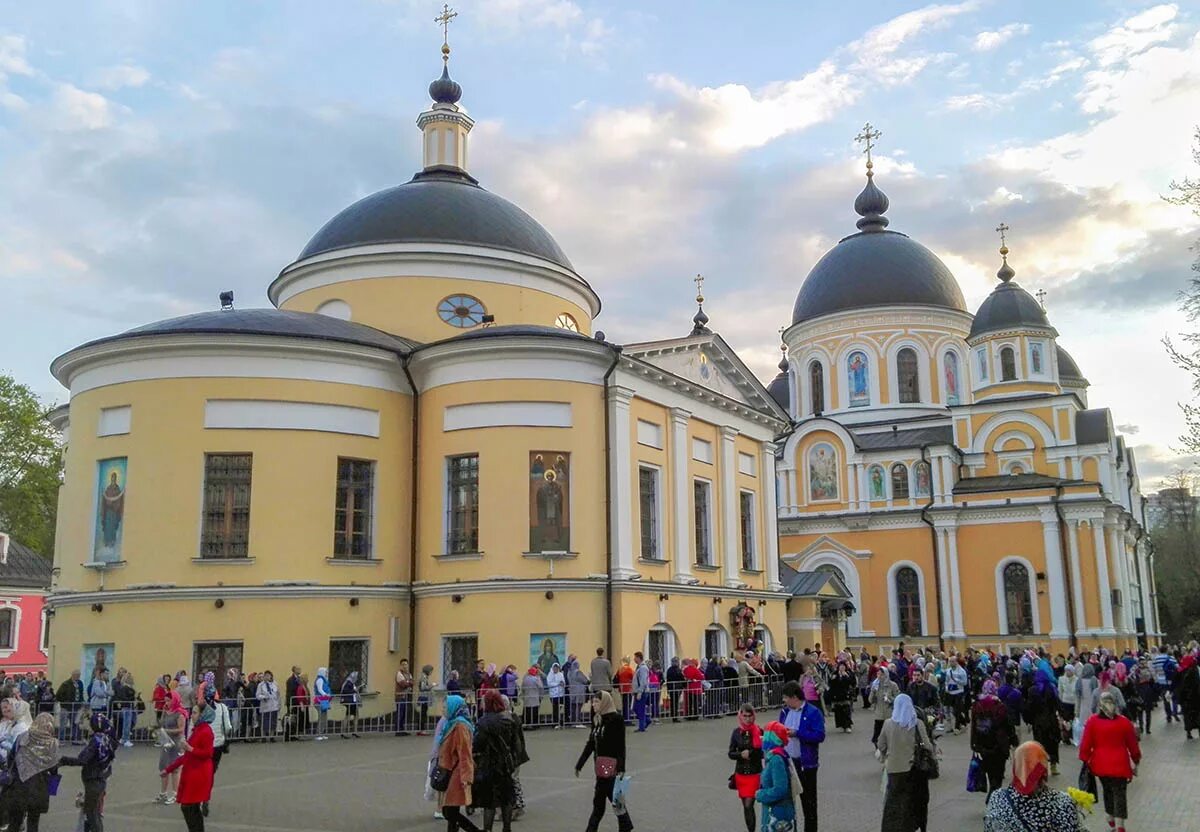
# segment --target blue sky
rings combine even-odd
[[[1200,11],[1184,4],[999,2],[838,4],[793,2],[625,4],[556,0],[464,0],[451,30],[452,71],[478,124],[472,137],[472,174],[543,221],[606,303],[597,325],[618,341],[679,335],[690,327],[692,275],[705,272],[711,322],[766,380],[774,373],[777,331],[812,263],[853,226],[852,202],[863,180],[853,137],[867,119],[881,128],[876,181],[891,196],[891,225],[930,246],[954,271],[972,308],[994,285],[997,222],[1007,221],[1018,282],[1046,292],[1050,318],[1092,383],[1092,406],[1111,406],[1150,483],[1184,461],[1170,449],[1183,425],[1174,403],[1189,395],[1188,379],[1169,364],[1159,339],[1185,326],[1173,303],[1188,277],[1197,219],[1159,200],[1171,179],[1191,174],[1191,132],[1200,112]],[[0,20],[0,281],[6,291],[0,321],[7,336],[0,364],[49,398],[66,397],[46,371],[51,358],[81,342],[160,318],[214,307],[219,290],[233,288],[240,306],[266,305],[265,287],[324,221],[357,197],[407,179],[420,165],[415,115],[427,105],[426,85],[440,70],[436,4],[424,2],[218,2],[179,4],[126,0],[91,4],[46,3],[11,5]]]

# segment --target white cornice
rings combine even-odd
[[[525,379],[570,381],[598,385],[603,384],[605,373],[613,362],[614,348],[602,342],[578,337],[525,335],[515,333],[483,338],[478,337],[453,339],[424,347],[413,353],[409,366],[418,387],[422,391],[449,384],[482,380]]]
[[[133,603],[155,601],[278,599],[323,598],[370,598],[406,600],[410,594],[407,585],[361,585],[276,584],[256,586],[150,586],[129,589],[79,592],[57,589],[46,597],[46,606],[51,609],[100,603]]]
[[[945,331],[965,340],[974,317],[969,313],[935,307],[912,305],[895,305],[845,310],[792,325],[785,331],[784,338],[791,348],[794,344],[797,349],[809,342],[830,336],[846,334],[864,334],[873,329],[892,333],[898,328],[929,327],[935,332]]]
[[[528,580],[514,579],[473,581],[433,584],[416,583],[413,587],[413,596],[418,599],[432,597],[484,595],[496,593],[555,592],[604,592],[607,582],[602,574],[593,579],[542,579]],[[740,599],[783,600],[790,597],[788,593],[753,589],[733,589],[723,586],[687,585],[669,582],[614,580],[613,590],[620,593],[659,594],[717,597],[731,600]]]
[[[601,311],[601,300],[594,290],[575,271],[535,256],[489,247],[448,243],[416,242],[357,246],[318,254],[285,267],[268,288],[268,297],[277,307],[305,290],[351,281],[384,278],[439,278],[464,279],[521,286],[554,294],[587,310],[593,318]]]

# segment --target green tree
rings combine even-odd
[[[9,534],[17,541],[48,557],[52,554],[62,453],[59,433],[47,420],[47,411],[28,387],[17,382],[11,375],[0,374],[0,530]]]
[[[1172,640],[1200,637],[1200,517],[1197,512],[1196,478],[1186,472],[1176,471],[1168,480],[1168,487],[1159,492],[1160,504],[1158,518],[1150,532],[1154,555],[1155,584],[1158,594],[1158,604],[1164,630]]]
[[[1200,330],[1181,334],[1179,346],[1169,338],[1163,339],[1167,352],[1175,363],[1191,375],[1193,398],[1200,394]],[[1180,293],[1180,307],[1192,324],[1200,322],[1200,241],[1190,248],[1199,254],[1192,265],[1193,276],[1189,279],[1187,287]],[[1200,218],[1200,179],[1185,177],[1170,183],[1170,194],[1164,198],[1170,203],[1187,207]],[[1180,405],[1185,418],[1185,433],[1179,438],[1183,449],[1192,454],[1200,454],[1200,406],[1192,402],[1185,402]],[[1200,168],[1200,126],[1194,132],[1193,161]]]

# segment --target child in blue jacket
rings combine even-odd
[[[760,786],[755,795],[756,801],[762,805],[761,822],[763,832],[773,832],[777,823],[787,829],[794,828],[796,809],[793,800],[789,768],[790,763],[786,750],[788,735],[786,727],[778,722],[772,722],[765,727],[762,734],[762,750],[764,757],[764,766],[760,780]]]

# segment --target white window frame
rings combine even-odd
[[[1019,342],[1005,341],[993,344],[993,369],[998,375],[993,383],[1015,383],[1025,380],[1022,370],[1021,362],[1022,358],[1022,352]],[[1002,353],[1005,348],[1011,349],[1013,354],[1015,378],[1006,380],[1003,376],[1003,368]]]
[[[1026,339],[1026,364],[1029,378],[1050,380],[1052,376],[1050,369],[1049,348],[1049,343],[1043,339]],[[1035,345],[1041,346],[1042,352],[1042,371],[1036,374],[1033,369],[1033,350]]]
[[[739,571],[750,571],[755,572],[760,570],[757,498],[756,492],[751,489],[742,488],[738,490],[738,540],[739,546],[738,557]],[[743,561],[741,548],[742,540],[742,497],[747,495],[750,499],[750,518],[751,522],[750,529],[751,536],[750,543],[750,566],[746,567]]]
[[[638,491],[639,525],[638,529],[639,555],[640,559],[658,562],[667,560],[664,517],[664,493],[662,467],[656,464],[638,460]],[[657,550],[656,556],[652,558],[647,558],[644,552],[640,552],[641,542],[641,473],[643,469],[653,472],[655,477],[655,542]]]
[[[921,608],[920,613],[921,637],[928,637],[930,633],[928,625],[929,612],[927,599],[925,575],[922,569],[917,563],[907,560],[901,560],[892,564],[887,573],[887,584],[890,630],[894,638],[900,639],[909,638],[900,635],[900,624],[898,596],[896,585],[896,576],[899,570],[905,567],[910,567],[916,572],[918,580],[919,598]]]
[[[692,516],[693,524],[691,549],[692,547],[692,565],[707,568],[718,568],[717,555],[714,546],[714,507],[713,503],[714,493],[712,480],[703,477],[693,476],[692,481]],[[695,486],[698,482],[706,488],[707,492],[705,524],[704,529],[709,557],[709,561],[702,563],[699,559],[699,552],[695,535],[695,523],[698,510],[696,505],[695,494]]]
[[[12,643],[11,647],[6,647],[0,644],[0,659],[6,659],[12,656],[19,649],[20,641],[20,627],[22,615],[22,610],[18,601],[10,598],[0,599],[0,610],[9,609],[13,611],[12,636]]]

